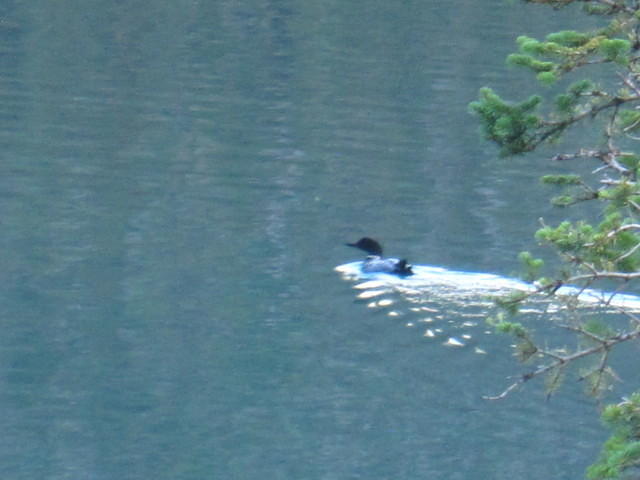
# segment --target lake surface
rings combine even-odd
[[[549,403],[540,384],[532,384],[500,403],[483,401],[481,396],[500,392],[520,370],[513,362],[508,339],[491,334],[483,323],[489,305],[482,299],[422,295],[416,304],[403,295],[387,295],[384,302],[364,296],[333,269],[361,256],[343,244],[368,234],[383,241],[388,252],[422,264],[510,276],[519,269],[516,253],[532,247],[538,216],[554,222],[566,213],[552,210],[537,178],[550,169],[543,156],[503,160],[478,136],[478,123],[466,110],[481,86],[490,85],[514,99],[534,84],[526,75],[504,67],[518,34],[538,35],[575,25],[577,14],[501,1],[315,2],[271,1],[5,2],[0,9],[0,93],[2,289],[0,307],[0,474],[6,479],[400,479],[404,478],[491,479],[580,478],[606,438],[593,405],[574,381]],[[448,337],[465,338],[464,348],[445,344]]]

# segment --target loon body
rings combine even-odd
[[[386,273],[393,274],[404,277],[409,276],[413,274],[412,268],[406,259],[383,258],[383,251],[382,247],[377,241],[368,237],[364,237],[354,243],[348,243],[345,245],[357,248],[364,251],[369,254],[363,262],[361,269],[364,273]]]

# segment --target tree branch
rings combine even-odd
[[[537,369],[524,374],[515,382],[498,395],[492,396],[483,396],[482,398],[486,400],[499,400],[504,398],[512,391],[519,386],[534,378],[544,374],[556,368],[565,366],[579,359],[602,351],[609,350],[612,346],[640,337],[640,328],[623,334],[617,335],[609,339],[600,341],[600,344],[590,348],[578,351],[570,355],[562,356],[555,361],[537,368]]]
[[[597,271],[591,274],[578,275],[571,277],[565,282],[571,284],[569,283],[579,282],[587,280],[610,279],[615,279],[627,281],[640,278],[640,272],[632,272],[628,273],[620,272],[609,272]]]

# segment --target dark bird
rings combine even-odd
[[[364,237],[354,243],[347,243],[346,245],[365,251],[368,255],[363,262],[361,269],[365,273],[388,273],[397,275],[403,277],[413,275],[412,267],[405,259],[387,258],[383,258],[383,250],[381,245],[375,240],[368,237]]]

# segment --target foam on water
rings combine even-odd
[[[493,332],[484,322],[494,305],[493,298],[516,291],[535,292],[535,286],[520,280],[484,273],[452,271],[445,268],[421,265],[413,265],[414,276],[404,277],[383,273],[366,273],[361,270],[362,261],[341,264],[335,268],[346,280],[355,281],[354,288],[358,291],[357,300],[366,302],[368,307],[385,311],[387,316],[403,319],[407,328],[423,328],[422,336],[427,340],[440,342],[444,346],[457,348],[471,346],[476,354],[486,354],[485,349],[478,346],[476,338],[480,335],[489,335]],[[555,296],[574,296],[583,308],[589,309],[600,308],[615,312],[621,308],[640,312],[640,296],[564,286],[555,292]],[[563,307],[560,302],[554,302],[552,298],[541,295],[531,299],[521,311],[534,315],[557,310]]]
[[[516,291],[531,292],[535,291],[534,285],[522,281],[493,274],[469,272],[454,271],[439,267],[420,265],[413,265],[414,275],[407,277],[399,277],[395,275],[384,273],[365,273],[361,271],[362,261],[357,261],[337,266],[335,269],[347,279],[354,280],[367,280],[355,287],[366,290],[373,287],[382,293],[386,287],[409,291],[413,290],[436,295],[454,292],[459,298],[467,298],[473,296],[480,298]],[[600,304],[640,311],[640,297],[635,295],[602,291],[593,289],[582,289],[570,286],[564,286],[556,291],[556,295],[563,296],[576,296],[579,301],[589,304]]]

